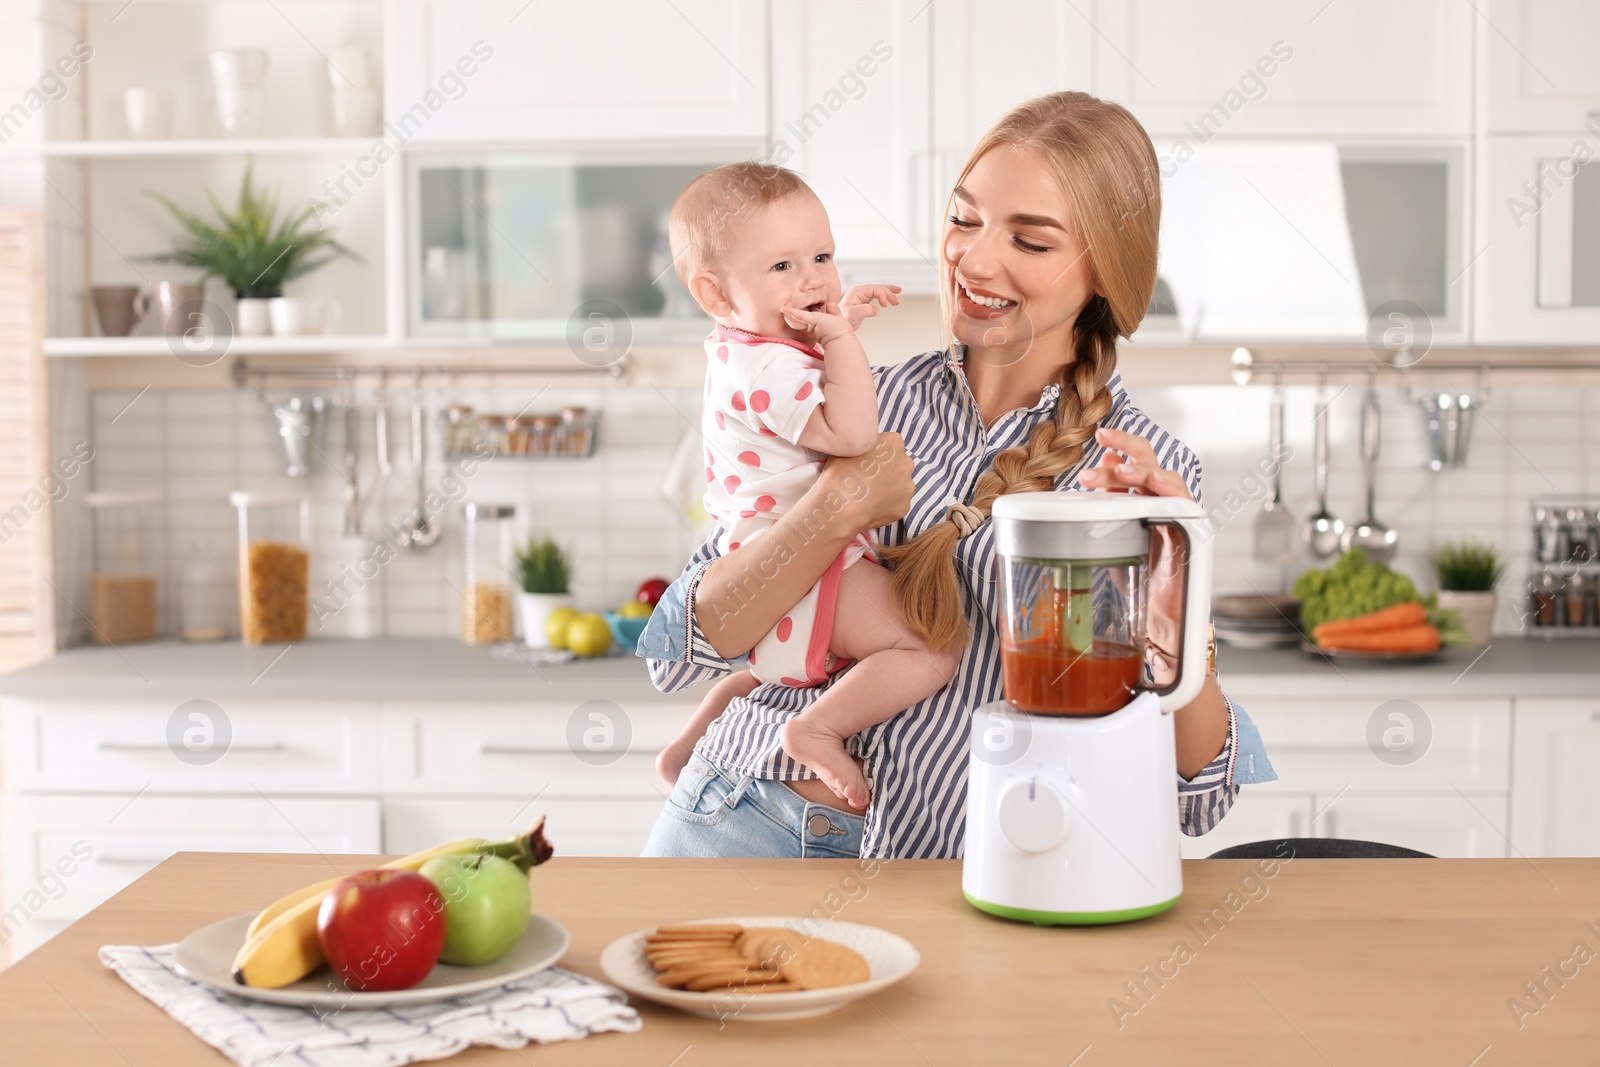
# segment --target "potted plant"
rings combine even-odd
[[[569,555],[548,535],[530,537],[526,544],[516,549],[516,564],[521,590],[518,595],[518,604],[525,645],[531,648],[546,649],[551,647],[547,632],[547,623],[552,613],[562,608],[572,609],[573,601],[569,588],[572,567]]]
[[[312,206],[297,214],[285,213],[280,219],[276,196],[259,192],[253,185],[253,163],[245,168],[236,209],[229,214],[211,193],[207,193],[218,220],[218,226],[181,207],[159,192],[147,191],[147,195],[163,205],[183,230],[170,251],[145,257],[153,261],[200,269],[202,283],[211,276],[223,279],[238,300],[236,332],[241,335],[263,335],[270,332],[267,301],[281,296],[285,284],[320,268],[342,255],[362,263],[361,258],[322,229]]]
[[[1489,642],[1496,603],[1495,587],[1504,570],[1504,565],[1495,546],[1470,540],[1443,544],[1431,554],[1430,561],[1437,576],[1439,589],[1437,602],[1440,609],[1453,609],[1459,612],[1465,629],[1473,645],[1484,645]]]

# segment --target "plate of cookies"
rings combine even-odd
[[[632,995],[698,1015],[721,1020],[766,1021],[799,1019],[824,1015],[902,980],[918,966],[921,956],[910,942],[885,930],[854,923],[778,917],[745,917],[681,923],[640,930],[612,942],[601,954],[600,965],[610,981]]]

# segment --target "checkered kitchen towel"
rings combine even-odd
[[[174,964],[174,945],[154,947],[102,946],[100,961],[193,1033],[244,1067],[390,1067],[447,1057],[476,1044],[516,1050],[528,1044],[575,1039],[606,1031],[632,1032],[641,1028],[640,1016],[614,988],[559,968],[551,968],[519,981],[473,995],[391,1009],[339,1010],[279,1006],[232,996],[179,975]]]

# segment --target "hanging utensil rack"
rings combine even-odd
[[[1339,373],[1352,374],[1364,373],[1370,369],[1399,374],[1404,382],[1409,374],[1476,374],[1482,382],[1492,373],[1569,373],[1575,371],[1600,371],[1600,360],[1556,360],[1456,359],[1419,358],[1412,362],[1385,362],[1374,358],[1333,360],[1260,361],[1249,348],[1239,347],[1234,350],[1230,358],[1233,382],[1238,385],[1250,385],[1256,376],[1298,375],[1315,378],[1319,375]]]
[[[475,378],[526,377],[541,378],[605,378],[615,381],[625,380],[630,366],[626,359],[605,367],[552,364],[499,364],[495,365],[335,362],[300,365],[285,364],[274,358],[264,364],[251,362],[248,357],[239,356],[235,359],[230,373],[236,386],[243,387],[253,381],[263,383],[272,378],[303,380],[330,379],[350,381],[367,377],[382,380],[387,377],[411,377],[419,375],[429,378],[435,384],[448,380]]]

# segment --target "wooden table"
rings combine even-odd
[[[815,1065],[1132,1064],[1413,1065],[1572,1065],[1600,1061],[1600,859],[1482,860],[1289,860],[1264,873],[1254,861],[1188,861],[1184,899],[1171,913],[1139,923],[1105,928],[1039,929],[985,917],[962,901],[957,862],[761,861],[558,859],[533,874],[535,908],[564,922],[574,938],[564,966],[597,977],[600,950],[617,936],[661,921],[740,914],[801,914],[824,907],[843,920],[879,925],[909,938],[924,954],[921,969],[900,985],[824,1019],[777,1024],[716,1023],[641,1004],[644,1030],[513,1052],[474,1048],[455,1061],[462,1064]],[[0,1062],[10,1065],[214,1065],[228,1062],[98,964],[95,950],[105,943],[161,944],[176,941],[200,925],[257,907],[299,885],[373,864],[363,857],[188,854],[175,856],[0,976]],[[1539,1001],[1527,994],[1527,982],[1544,983]],[[1587,945],[1583,966],[1572,959],[1577,944]]]

